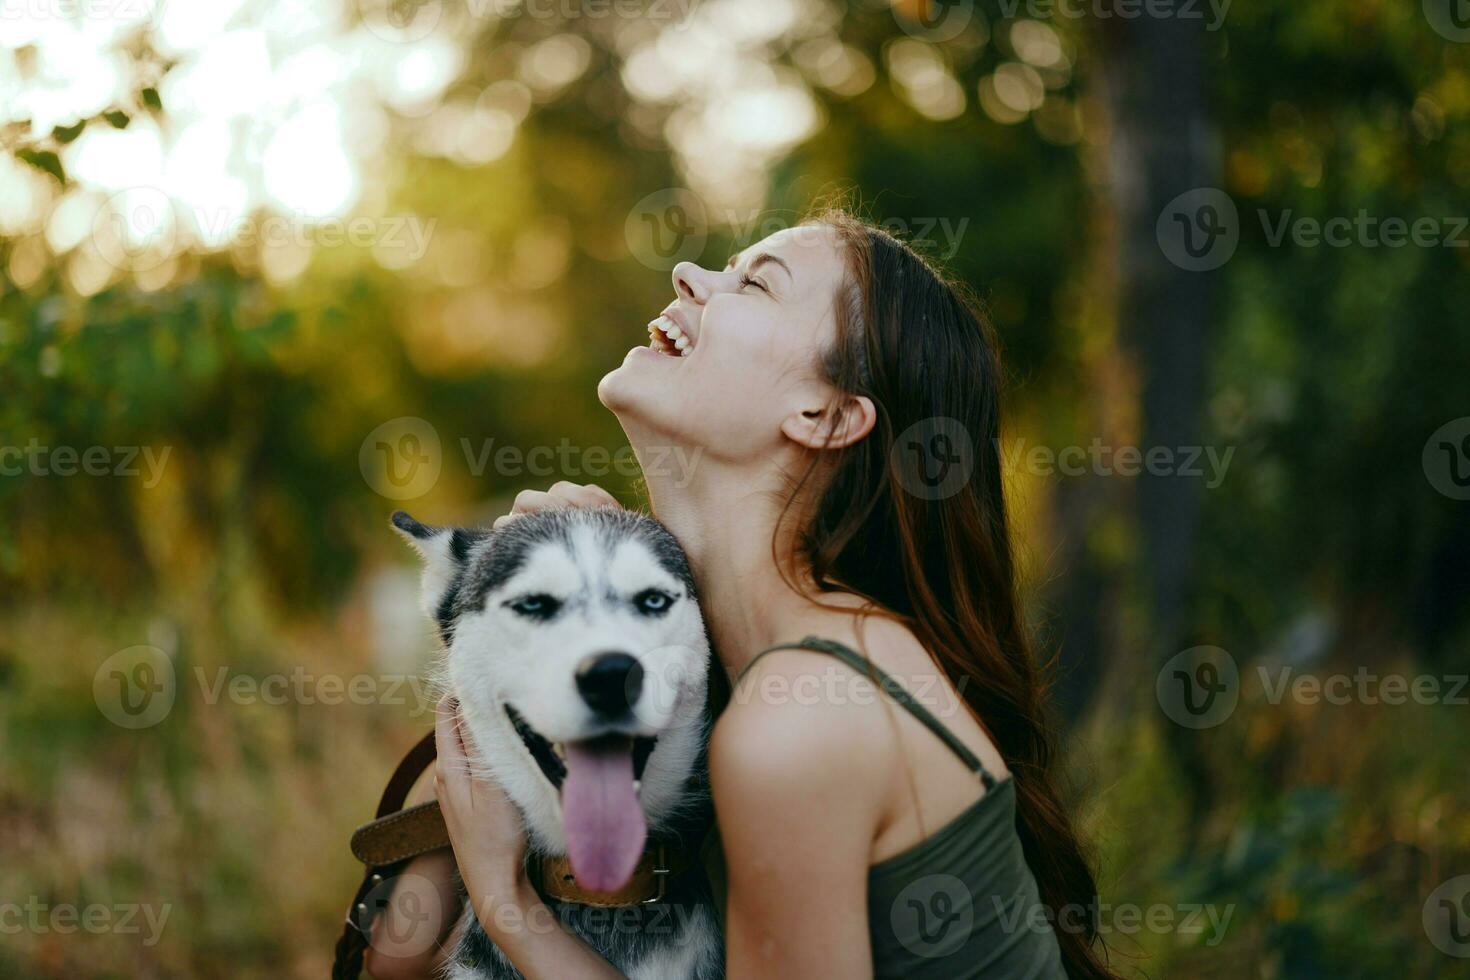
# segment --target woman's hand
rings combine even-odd
[[[621,974],[577,937],[562,929],[554,913],[543,903],[525,873],[526,838],[520,812],[494,780],[475,777],[470,770],[470,749],[457,702],[448,696],[439,702],[436,726],[437,760],[435,778],[436,792],[470,904],[487,935],[527,980],[570,980],[624,980]]]
[[[551,486],[548,491],[521,491],[516,497],[510,512],[493,521],[492,527],[496,528],[522,514],[559,509],[604,507],[621,508],[621,504],[606,490],[593,484],[581,485],[565,481],[559,481]]]
[[[435,790],[463,880],[474,908],[479,912],[487,899],[494,906],[506,900],[525,885],[524,866],[526,843],[520,812],[495,781],[476,777],[470,771],[470,752],[457,701],[447,696],[440,701],[437,709]]]

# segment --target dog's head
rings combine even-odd
[[[594,891],[617,891],[637,864],[650,823],[656,827],[687,801],[687,782],[699,756],[707,720],[705,699],[710,650],[688,562],[671,533],[647,515],[613,509],[574,509],[523,515],[495,530],[427,526],[398,511],[392,523],[425,558],[422,601],[445,643],[447,684],[459,701],[477,758],[523,811],[534,842],[544,850],[567,853],[580,883]]]

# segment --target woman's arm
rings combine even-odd
[[[436,791],[453,844],[454,854],[472,907],[489,937],[528,980],[545,977],[549,980],[621,980],[622,975],[579,938],[562,929],[553,912],[543,903],[524,873],[525,837],[520,815],[505,793],[491,781],[472,777],[457,704],[447,698],[440,703],[436,728]]]
[[[737,978],[871,977],[872,969],[865,887],[871,849],[881,815],[884,766],[878,765],[852,706],[755,696],[729,706],[716,725],[710,748],[711,779],[728,874],[726,929],[727,976]],[[761,664],[743,683],[758,682],[767,665]]]

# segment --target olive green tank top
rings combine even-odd
[[[869,678],[935,734],[968,766],[987,791],[975,803],[912,847],[870,866],[866,888],[874,977],[955,980],[984,977],[999,980],[1066,980],[1060,950],[1016,829],[1016,799],[1012,777],[997,781],[974,753],[894,679],[857,652],[837,642],[809,636],[798,642],[777,645],[757,654],[736,679],[736,685],[758,658],[779,649],[804,649],[829,653]],[[714,874],[719,912],[724,915],[723,874]]]

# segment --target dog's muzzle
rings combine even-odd
[[[566,775],[565,752],[561,744],[550,741],[533,729],[513,706],[507,703],[505,709],[512,726],[549,782],[559,790]],[[656,745],[657,736],[632,736],[632,759],[635,780],[641,780],[649,757]],[[629,738],[624,735],[604,735],[597,738]]]

